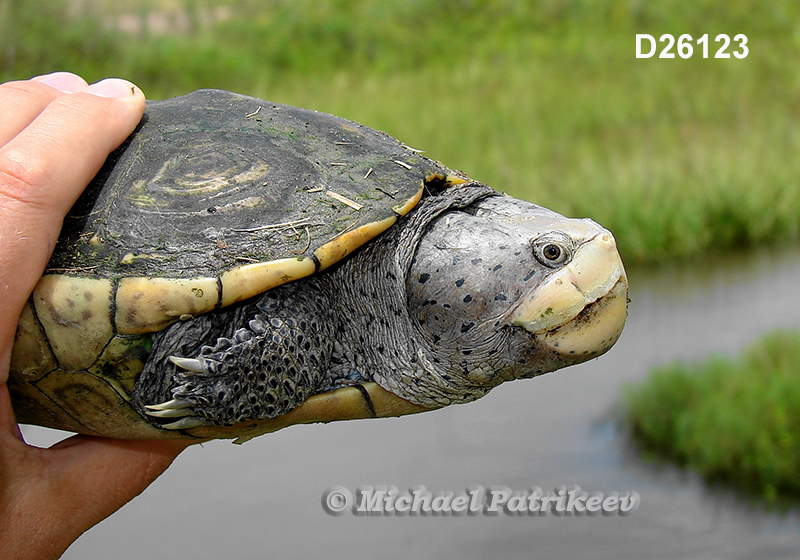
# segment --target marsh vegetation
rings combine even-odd
[[[627,423],[647,456],[657,460],[668,458],[699,472],[710,480],[724,480],[773,504],[787,498],[797,499],[800,494],[800,386],[800,331],[778,330],[758,339],[737,358],[715,356],[699,363],[676,362],[654,370],[646,383],[626,386],[625,397]]]

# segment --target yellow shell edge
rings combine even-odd
[[[47,340],[36,321],[30,301],[28,301],[23,308],[18,325],[11,357],[10,368],[10,377],[21,382],[34,382],[57,367],[54,358],[48,348]]]
[[[32,299],[36,313],[59,365],[65,370],[78,370],[85,369],[92,365],[113,334],[110,312],[111,306],[112,281],[55,274],[47,274],[41,278],[34,289]]]
[[[403,204],[396,206],[392,208],[395,212],[401,216],[405,215],[418,204],[423,194],[425,188],[423,184],[417,192]]]
[[[120,278],[116,294],[116,310],[115,321],[118,334],[139,334],[159,331],[171,323],[188,316],[193,316],[213,310],[219,301],[218,279],[205,277],[186,279],[136,277]]]
[[[222,306],[226,306],[249,298],[255,295],[287,282],[308,276],[315,272],[315,264],[312,258],[305,257],[298,258],[286,258],[268,262],[248,264],[237,267],[225,272],[221,275],[222,291]]]
[[[341,234],[331,241],[319,247],[314,253],[320,264],[320,269],[324,269],[348,255],[362,245],[375,237],[387,229],[397,221],[397,216],[391,216],[382,220],[369,223]]]

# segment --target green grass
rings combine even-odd
[[[719,480],[762,497],[769,503],[800,498],[800,359],[800,331],[776,331],[755,341],[740,357],[733,359],[716,357],[699,364],[676,363],[656,369],[646,382],[627,387],[625,398],[627,423],[634,438],[647,456],[673,460],[700,473],[710,480]]]
[[[57,69],[72,69],[92,80],[119,74],[136,81],[151,98],[162,98],[204,87],[220,87],[273,100],[335,113],[383,130],[439,160],[497,188],[569,215],[591,217],[615,232],[626,262],[653,262],[760,244],[800,239],[800,119],[799,5],[789,0],[766,3],[753,0],[712,1],[552,0],[530,3],[507,0],[292,0],[224,2],[193,0],[31,2],[0,0],[0,77],[10,80]],[[712,55],[716,33],[747,34],[750,53],[746,59],[634,59],[635,33],[710,34]],[[121,13],[145,20],[154,11],[182,20],[169,35],[143,25],[139,34],[121,33],[117,28]]]

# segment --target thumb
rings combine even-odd
[[[0,388],[0,421],[4,424],[0,430],[0,558],[57,558],[80,535],[138,495],[166,469],[180,452],[193,442],[116,440],[80,435],[74,436],[45,450],[28,446],[18,437],[7,387],[3,384]]]

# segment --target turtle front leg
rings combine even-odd
[[[325,306],[315,295],[296,289],[278,289],[265,294],[254,306],[256,312],[243,328],[238,328],[228,336],[218,336],[214,345],[202,345],[198,352],[187,352],[185,345],[178,344],[175,352],[163,352],[162,360],[156,360],[159,369],[168,369],[170,399],[159,403],[142,403],[143,412],[166,429],[187,429],[200,426],[227,426],[250,420],[272,418],[287,413],[298,406],[314,393],[323,378],[329,362],[333,344],[330,328],[324,320]],[[196,326],[178,324],[170,328],[198,330]],[[228,320],[238,314],[230,313]]]

